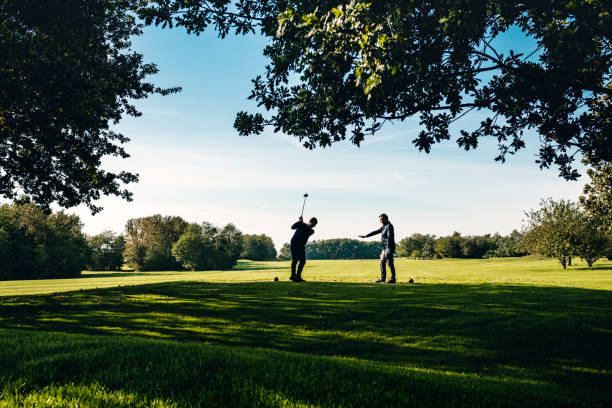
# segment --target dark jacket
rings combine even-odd
[[[368,237],[381,233],[381,240],[382,248],[385,250],[389,249],[394,252],[396,247],[394,233],[394,227],[389,221],[380,228],[366,235]]]
[[[312,228],[306,224],[300,221],[298,221],[291,226],[291,230],[292,229],[296,230],[291,240],[291,245],[292,247],[296,246],[300,246],[304,247],[306,245],[308,238],[315,232]]]

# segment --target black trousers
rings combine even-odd
[[[306,261],[305,246],[297,245],[291,245],[292,264],[291,265],[291,276],[296,276],[300,277]],[[297,273],[296,270],[296,264],[297,266]]]
[[[396,277],[395,269],[394,264],[393,249],[387,252],[384,248],[380,256],[380,267],[381,275],[380,280],[386,280],[386,264],[389,263],[389,268],[391,272],[391,279],[395,279]]]

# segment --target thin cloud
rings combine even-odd
[[[362,144],[362,146],[375,144],[402,136],[413,134],[418,131],[418,128],[412,128],[394,134],[383,136],[375,137],[377,136],[372,136],[364,141]]]

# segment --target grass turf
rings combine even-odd
[[[599,260],[591,269],[583,261],[575,260],[573,266],[564,271],[558,262],[530,256],[521,258],[497,258],[481,260],[456,259],[428,260],[413,260],[402,258],[396,260],[399,282],[407,282],[411,277],[418,283],[440,284],[445,283],[482,283],[557,286],[612,290],[612,262]],[[275,276],[282,281],[288,280],[290,262],[261,262],[239,261],[238,265],[231,271],[177,271],[143,272],[108,271],[86,271],[78,278],[17,281],[0,281],[0,296],[49,293],[87,289],[179,281],[242,282],[272,281]],[[315,260],[307,262],[304,277],[310,281],[325,282],[345,282],[370,283],[378,278],[378,260]]]
[[[611,263],[601,262],[592,270],[579,265],[563,271],[552,261],[529,258],[486,261],[402,261],[397,265],[401,279],[416,278],[417,284],[377,285],[366,282],[376,276],[376,261],[311,261],[305,272],[313,283],[259,282],[287,274],[286,263],[241,263],[236,271],[187,273],[194,282],[170,282],[26,296],[36,290],[36,281],[22,282],[22,296],[0,296],[0,406],[40,406],[320,406],[610,406],[612,402],[612,320]],[[119,277],[91,273],[89,277],[73,279],[77,287],[95,278],[97,286]],[[139,274],[138,279],[176,279],[177,272]],[[45,281],[40,290],[49,291]]]

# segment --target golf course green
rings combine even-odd
[[[305,283],[288,282],[288,262],[241,262],[231,271],[87,272],[75,279],[0,282],[0,407],[182,407],[186,406],[355,407],[492,407],[565,406],[612,407],[612,262],[599,260],[591,269],[579,260],[565,270],[556,262],[535,257],[476,260],[397,260],[399,284],[376,284],[377,260],[309,261],[304,272]]]

